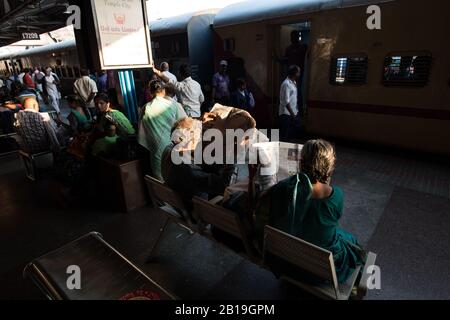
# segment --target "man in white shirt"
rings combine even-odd
[[[170,68],[168,63],[166,62],[162,62],[160,66],[160,69],[163,74],[171,81],[169,82],[176,82],[177,80],[176,76],[170,72]]]
[[[174,85],[178,95],[180,99],[179,103],[183,106],[188,116],[194,118],[201,118],[201,105],[205,100],[200,84],[196,81],[192,79],[190,71],[188,65],[182,65],[180,68],[180,76],[182,81],[178,82],[178,81],[171,80],[160,71],[154,68],[155,73],[166,83],[171,83]]]
[[[83,69],[81,72],[81,78],[75,81],[74,86],[74,91],[79,98],[85,103],[86,107],[90,108],[91,110],[95,109],[94,99],[98,91],[96,82],[89,77],[89,70]]]
[[[295,126],[295,121],[299,112],[298,107],[298,99],[297,82],[300,77],[300,67],[294,65],[289,67],[288,76],[281,85],[280,94],[279,118],[280,134],[280,141],[289,142],[292,137],[292,130]]]

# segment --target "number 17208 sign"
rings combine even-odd
[[[20,35],[22,36],[22,40],[40,40],[40,35],[38,33],[34,32],[24,32]]]

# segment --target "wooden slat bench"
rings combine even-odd
[[[361,299],[365,296],[367,289],[366,285],[368,276],[367,271],[368,267],[375,264],[376,255],[370,252],[364,267],[357,268],[345,285],[339,285],[337,279],[332,253],[269,226],[265,226],[263,257],[256,254],[248,233],[237,213],[218,205],[222,197],[207,201],[198,197],[193,197],[193,212],[199,219],[199,223],[194,226],[180,197],[172,190],[159,181],[147,175],[145,179],[149,188],[150,195],[158,211],[167,216],[166,222],[160,234],[151,251],[153,253],[160,240],[169,220],[186,227],[210,239],[215,240],[205,228],[207,224],[215,227],[241,241],[245,249],[245,257],[254,263],[266,269],[273,270],[271,261],[268,257],[275,257],[289,263],[294,270],[305,271],[307,275],[313,275],[315,282],[303,281],[282,272],[281,279],[289,282],[312,294],[322,298],[343,300],[351,297],[353,287],[358,286],[357,298]]]
[[[266,225],[264,235],[264,265],[269,268],[276,267],[277,262],[273,263],[269,261],[269,256],[277,258],[292,265],[296,269],[302,271],[302,276],[313,276],[306,281],[302,280],[301,277],[295,277],[291,274],[282,274],[281,278],[299,287],[308,292],[321,298],[337,300],[347,300],[351,297],[353,288],[356,286],[358,290],[356,298],[362,299],[365,295],[367,291],[368,267],[375,264],[376,255],[370,251],[363,270],[359,266],[349,278],[345,284],[339,284],[338,282],[332,253],[314,245],[269,226]],[[360,278],[358,283],[355,282]]]
[[[70,243],[31,262],[24,270],[24,277],[32,280],[38,286],[48,299],[55,300],[143,300],[173,300],[174,296],[151,279],[105,241],[99,233],[92,232]],[[72,275],[67,273],[67,268],[73,265],[80,267],[80,289],[68,289],[67,280]]]

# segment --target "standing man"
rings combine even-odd
[[[305,62],[308,52],[308,47],[301,39],[301,33],[297,30],[292,31],[290,36],[291,38],[291,45],[288,46],[285,53],[284,61],[287,66],[295,65],[301,68],[302,74],[301,74],[297,84],[298,91],[299,103],[300,107],[303,107],[303,99],[301,90],[302,90],[303,79],[303,75],[305,68]]]
[[[280,134],[280,141],[289,142],[292,137],[292,131],[295,127],[295,123],[297,116],[299,112],[298,105],[298,99],[297,82],[300,77],[301,70],[298,66],[294,65],[289,67],[288,76],[281,85],[280,94],[279,118]]]
[[[175,82],[177,81],[177,77],[173,74],[170,72],[170,68],[169,63],[165,62],[162,62],[160,66],[160,69],[163,75],[164,74],[170,81],[171,82]]]
[[[225,106],[228,106],[230,102],[230,79],[227,73],[228,65],[227,61],[223,60],[220,63],[220,70],[213,77],[212,84],[213,90],[212,88],[213,106],[215,103],[219,103]]]
[[[154,72],[166,83],[171,83],[174,85],[178,95],[180,99],[180,103],[183,107],[189,117],[196,118],[201,118],[201,105],[205,99],[202,91],[201,86],[198,82],[192,79],[190,70],[187,65],[182,65],[179,70],[180,76],[182,80],[180,82],[171,80],[160,71],[154,68]]]
[[[45,88],[45,90],[48,102],[48,105],[52,107],[57,113],[57,114],[59,118],[60,112],[60,103],[59,103],[61,96],[57,86],[58,86],[60,82],[58,77],[52,71],[52,67],[51,69],[50,67],[46,69],[46,74],[43,81],[43,85]]]
[[[108,91],[108,75],[106,71],[102,70],[100,73],[98,80],[98,92],[103,93],[107,93]]]
[[[82,100],[89,109],[92,115],[96,115],[94,100],[95,97],[98,92],[97,85],[95,81],[91,79],[89,70],[85,69],[81,69],[81,77],[75,81],[74,86],[74,91],[77,96]]]
[[[25,73],[23,77],[23,82],[27,89],[35,90],[36,89],[36,85],[32,78],[31,73],[30,75],[31,70],[27,68],[25,69],[24,70]]]

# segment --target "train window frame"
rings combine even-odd
[[[230,37],[223,40],[223,48],[225,52],[234,52],[236,49],[236,42],[235,38],[231,37]]]
[[[68,78],[68,75],[67,70],[65,66],[61,66],[60,69],[61,69],[61,73],[62,77],[60,78]]]
[[[392,51],[394,52],[389,52],[384,56],[383,63],[381,79],[382,84],[386,87],[399,88],[421,88],[425,87],[429,84],[432,70],[433,62],[433,54],[429,51]],[[386,76],[387,58],[400,58],[398,68],[400,68],[402,59],[406,57],[412,57],[414,60],[418,57],[424,57],[429,60],[421,63],[426,63],[428,64],[421,68],[426,68],[426,76],[420,79],[413,80],[403,79],[399,78],[391,80],[392,79],[387,80]],[[413,67],[412,66],[413,62],[412,60],[409,68]],[[411,76],[411,70],[407,71]],[[391,61],[391,65],[393,64]]]
[[[74,73],[74,77],[77,79],[81,77],[81,70],[79,66],[74,66],[73,69]]]
[[[59,66],[54,66],[54,70],[56,74],[59,78],[62,78],[61,67]]]
[[[72,67],[68,66],[66,67],[68,78],[72,79],[75,78],[74,73],[74,71]]]
[[[333,86],[340,87],[357,87],[365,85],[368,83],[369,58],[367,53],[346,53],[342,54],[335,54],[331,56],[330,63],[329,84]],[[348,63],[349,59],[362,59],[363,63],[363,73],[357,80],[348,80],[349,76],[349,70],[351,70]],[[341,76],[342,81],[338,81],[338,64],[339,60],[343,60],[346,59],[345,74]],[[351,79],[356,75],[351,75],[350,78]]]

